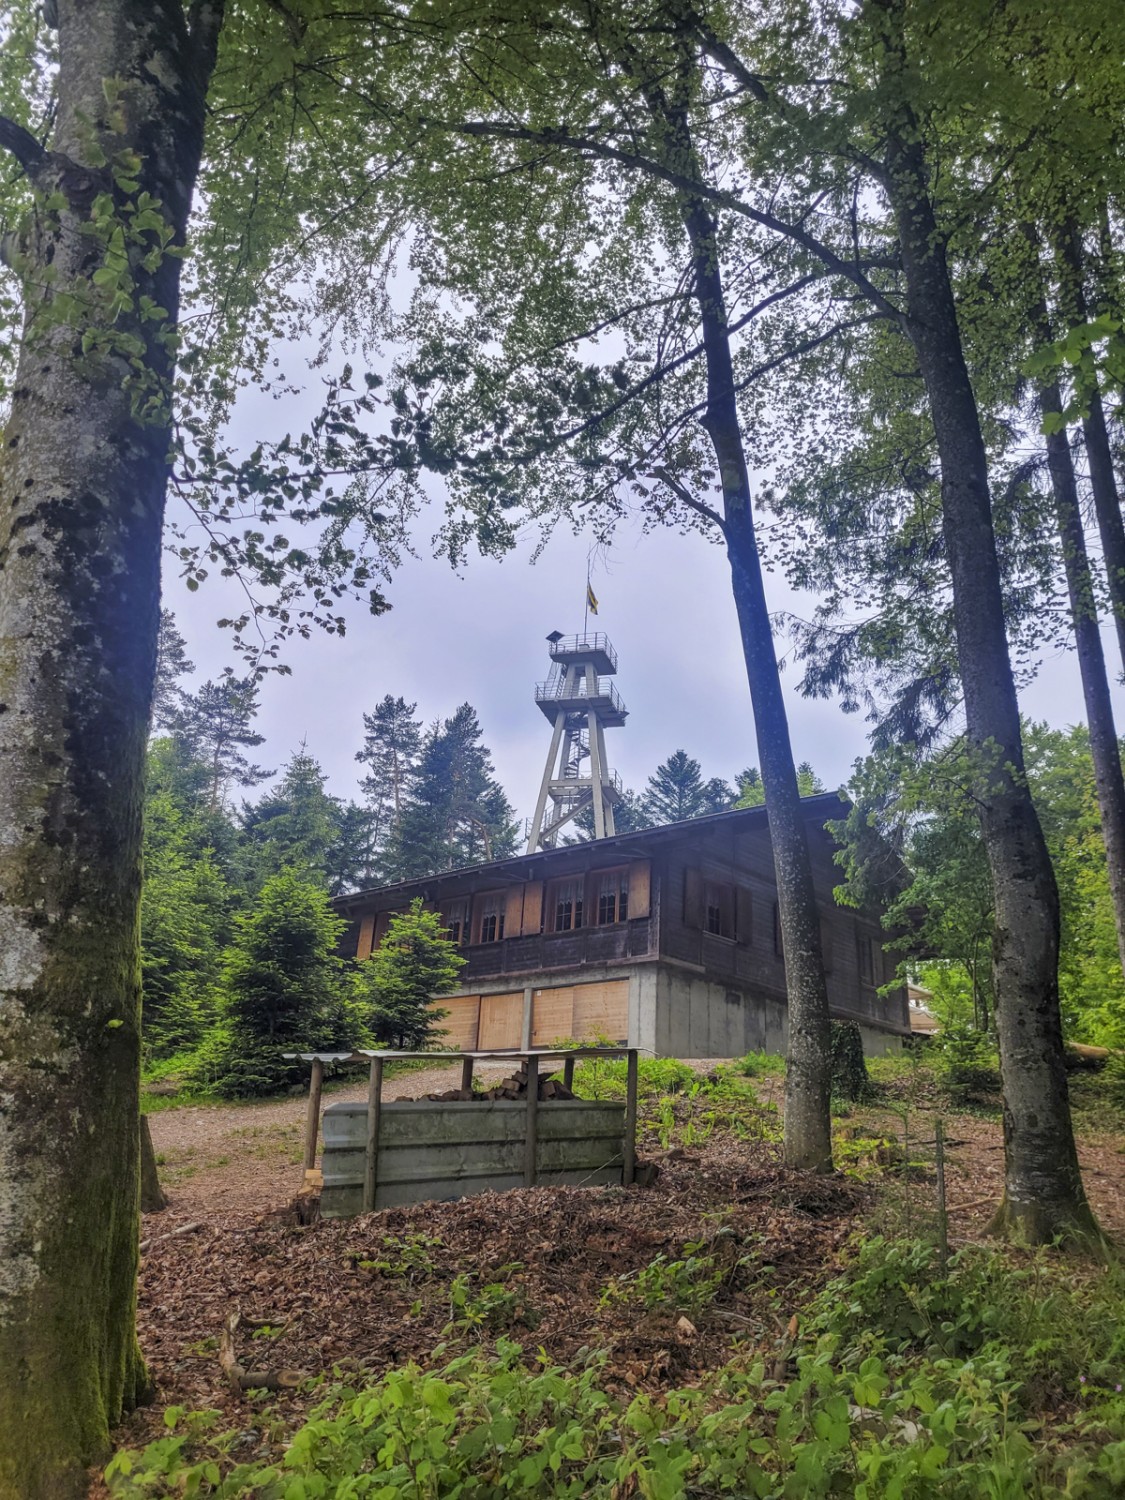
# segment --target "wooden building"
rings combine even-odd
[[[781,1053],[786,1045],[786,995],[771,845],[764,807],[755,807],[552,849],[337,898],[336,907],[349,921],[343,952],[364,959],[385,936],[391,917],[417,897],[440,912],[466,959],[457,992],[437,1003],[447,1012],[445,1045],[463,1049],[531,1048],[600,1037],[664,1057],[731,1057],[759,1048]],[[910,1031],[905,990],[883,997],[877,991],[893,977],[893,964],[882,952],[879,914],[839,908],[831,892],[840,879],[825,821],[841,814],[842,805],[835,792],[804,799],[820,913],[832,1015],[859,1023],[869,1054],[898,1050]]]

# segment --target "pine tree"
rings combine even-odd
[[[385,939],[370,958],[357,966],[357,999],[361,1016],[379,1044],[405,1049],[425,1048],[439,1029],[445,1012],[430,1007],[430,1001],[452,990],[465,960],[444,930],[440,914],[424,911],[421,899],[415,899],[407,912],[394,916]]]
[[[205,1063],[219,1092],[228,1096],[266,1095],[303,1078],[302,1065],[284,1060],[284,1051],[349,1048],[355,1040],[355,1023],[346,996],[345,968],[334,952],[345,923],[333,913],[324,890],[297,871],[287,869],[267,879],[252,910],[237,919],[235,938],[222,969],[222,996],[226,1022],[212,1058]]]
[[[246,787],[259,784],[275,773],[250,763],[243,750],[263,744],[265,738],[251,727],[259,709],[258,684],[253,678],[239,679],[229,673],[216,682],[208,679],[195,694],[184,694],[180,720],[176,731],[194,757],[209,766],[209,801],[212,809],[224,805],[231,783]]]
[[[738,776],[739,791],[733,806],[739,808],[763,805],[765,801],[765,792],[760,772],[756,767],[749,767]],[[825,791],[824,785],[807,760],[798,765],[796,773],[799,795],[805,797],[821,794]]]
[[[370,714],[363,714],[365,734],[364,745],[354,758],[369,768],[360,783],[372,820],[371,839],[375,849],[381,850],[395,842],[400,816],[411,795],[418,769],[422,743],[422,724],[414,717],[417,705],[387,694]]]

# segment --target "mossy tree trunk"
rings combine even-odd
[[[146,1379],[135,1336],[139,1171],[138,1107],[140,994],[138,938],[143,760],[155,661],[162,517],[170,432],[169,398],[180,263],[161,246],[182,243],[201,152],[205,89],[213,61],[222,5],[176,0],[58,0],[58,108],[48,152],[12,121],[0,121],[0,139],[37,189],[37,211],[7,256],[22,282],[25,321],[11,411],[0,464],[0,966],[0,1500],[66,1500],[86,1493],[85,1466],[105,1454],[110,1426],[141,1396]]]
[[[1054,872],[1025,773],[1018,703],[1008,646],[986,452],[976,400],[965,359],[944,240],[936,220],[922,131],[911,103],[901,0],[869,0],[868,13],[880,22],[886,114],[883,185],[895,217],[907,290],[907,327],[927,394],[940,462],[943,532],[950,572],[959,667],[963,689],[967,740],[979,759],[976,795],[994,895],[995,1016],[1004,1091],[1005,1193],[995,1225],[1036,1243],[1097,1233],[1082,1185],[1068,1101],[1058,990],[1059,904]]]

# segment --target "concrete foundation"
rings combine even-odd
[[[381,1111],[375,1207],[379,1209],[428,1200],[451,1200],[486,1191],[501,1191],[524,1186],[523,1159],[527,1114],[525,1101],[443,1102],[423,1100],[386,1102]],[[619,1103],[578,1100],[540,1101],[537,1113],[536,1181],[542,1185],[592,1186],[622,1182],[625,1105]],[[329,1106],[323,1114],[324,1151],[321,1214],[323,1218],[346,1218],[362,1212],[367,1112],[365,1103],[340,1103]]]

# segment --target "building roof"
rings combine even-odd
[[[364,903],[373,896],[399,891],[405,892],[424,883],[430,885],[471,876],[475,879],[490,873],[508,880],[518,880],[534,863],[572,857],[584,850],[617,854],[622,859],[643,858],[653,844],[690,832],[699,833],[725,827],[738,831],[766,823],[766,806],[762,805],[725,811],[595,840],[589,840],[481,864],[470,865],[342,895],[334,899],[333,905],[342,910]],[[812,819],[819,813],[825,822],[831,816],[842,817],[851,803],[836,791],[802,797],[801,802],[806,818]]]

